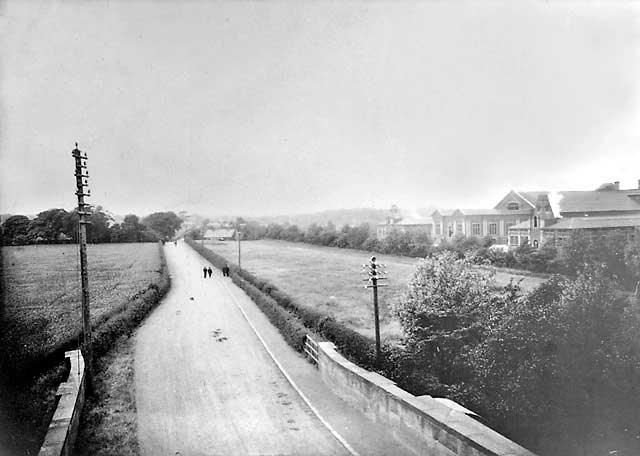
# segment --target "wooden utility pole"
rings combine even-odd
[[[385,273],[387,272],[382,269],[385,265],[376,263],[376,257],[372,256],[369,264],[364,264],[363,268],[368,277],[365,281],[370,282],[370,285],[365,285],[365,288],[373,288],[373,294],[374,315],[375,333],[376,355],[376,362],[379,367],[381,360],[381,345],[380,336],[379,319],[378,296],[378,288],[386,286],[386,285],[377,284],[379,280],[386,280]]]
[[[242,228],[247,225],[245,224],[240,223],[242,224],[238,224],[237,234],[238,244],[238,268],[241,273],[241,237],[242,233],[241,228]]]
[[[89,385],[92,377],[92,335],[90,317],[87,250],[87,246],[86,225],[91,223],[86,217],[91,214],[87,209],[88,204],[85,203],[84,197],[90,197],[90,190],[87,189],[85,194],[85,188],[88,184],[88,175],[86,163],[87,155],[82,153],[78,148],[78,143],[72,152],[75,161],[76,193],[78,200],[79,230],[79,239],[81,274],[82,300],[83,334],[82,352],[84,359],[88,375],[87,379]]]

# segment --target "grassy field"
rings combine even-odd
[[[81,328],[79,260],[76,245],[44,245],[20,247],[2,247],[5,294],[5,313],[0,332],[0,355],[3,361],[43,357],[75,337]],[[157,243],[144,244],[118,244],[90,245],[88,249],[92,323],[99,322],[129,303],[130,298],[158,279],[161,262]],[[63,374],[60,364],[35,376],[6,380],[0,387],[0,454],[35,454],[41,442],[55,404],[55,390]]]
[[[332,315],[338,320],[366,335],[374,336],[372,291],[364,288],[362,265],[368,262],[372,254],[367,252],[272,240],[242,241],[242,267],[262,278],[271,282],[303,304],[323,310]],[[382,337],[387,339],[399,337],[401,330],[398,321],[392,318],[389,311],[391,303],[399,299],[405,290],[418,260],[411,258],[376,254],[379,262],[386,264],[387,276],[386,287],[380,289],[379,294]],[[528,291],[538,286],[544,279],[533,277],[497,272],[495,281],[499,284],[507,284],[511,279],[522,280],[521,286]],[[230,263],[237,264],[237,243],[208,241],[205,246],[228,259]]]
[[[3,247],[3,258],[6,289],[5,306],[5,330],[0,337],[0,342],[14,347],[25,355],[45,353],[81,331],[81,303],[79,261],[76,245],[42,245],[40,246]],[[88,245],[90,303],[92,322],[100,321],[111,311],[124,303],[134,294],[144,288],[157,277],[160,264],[157,243],[141,244],[106,244]]]

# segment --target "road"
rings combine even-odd
[[[135,362],[139,444],[142,455],[349,455],[349,451],[310,409],[283,375],[243,315],[229,290],[230,282],[216,270],[212,278],[202,278],[203,259],[186,244],[179,242],[177,246],[167,244],[165,251],[173,285],[169,293],[136,334]]]

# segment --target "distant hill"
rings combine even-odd
[[[352,226],[358,225],[362,223],[369,223],[373,225],[380,223],[384,223],[389,213],[389,209],[356,208],[354,209],[346,209],[328,210],[315,213],[306,214],[254,217],[247,217],[247,219],[255,220],[263,224],[276,223],[283,224],[287,223],[298,226],[303,229],[314,223],[321,225],[325,225],[330,221],[338,228],[348,224]],[[433,212],[434,208],[418,209],[417,211],[407,211],[400,208],[400,212],[404,217],[409,217],[415,212],[422,216],[428,216]]]

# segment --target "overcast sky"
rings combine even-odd
[[[71,2],[0,1],[1,98],[0,133],[0,212],[33,214],[52,207],[75,207],[72,151],[75,140],[89,156],[91,201],[119,214],[185,209],[208,215],[223,214],[261,215],[302,213],[335,208],[376,207],[493,207],[508,190],[593,189],[603,182],[619,180],[623,187],[635,187],[640,176],[640,3],[572,3],[316,2]]]

